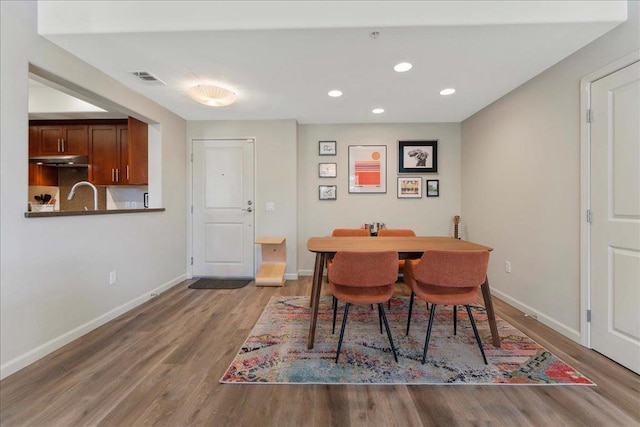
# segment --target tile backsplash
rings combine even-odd
[[[79,181],[88,181],[88,169],[84,167],[63,167],[58,169],[58,186],[29,186],[28,201],[32,204],[36,204],[35,195],[50,194],[55,200],[54,210],[69,211],[93,210],[94,204],[92,187],[86,186],[77,187],[73,200],[66,200],[72,188]],[[144,209],[144,195],[148,190],[148,186],[96,186],[98,197],[98,210],[125,209]]]
[[[87,181],[88,177],[88,168],[64,167],[66,168],[58,168],[59,185],[60,193],[60,210],[67,211],[73,211],[86,210],[93,210],[94,203],[93,198],[93,190],[88,186],[82,186],[77,188],[73,200],[66,200],[73,185],[78,182],[83,181]],[[106,210],[106,188],[98,186],[98,210]]]
[[[60,210],[65,211],[76,211],[89,210],[93,210],[93,188],[84,185],[76,189],[76,194],[72,200],[66,200],[74,184],[81,181],[85,181],[88,179],[89,169],[85,168],[58,168],[58,184],[60,187]],[[104,187],[98,187],[98,209],[103,210],[107,208],[107,202],[106,191]]]

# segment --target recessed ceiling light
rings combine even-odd
[[[440,94],[446,96],[446,95],[450,95],[456,92],[457,91],[453,88],[446,88],[448,89],[444,89],[439,92]]]
[[[382,108],[374,108],[372,111],[372,113],[376,114],[380,114],[384,112],[385,110]]]
[[[411,64],[407,62],[401,62],[394,66],[394,70],[397,72],[404,72],[408,71],[412,68],[412,64]]]
[[[338,90],[332,90],[328,92],[328,95],[331,97],[339,97],[343,95],[342,91]]]

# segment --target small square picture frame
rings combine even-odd
[[[422,197],[422,177],[412,177],[404,176],[397,178],[397,198],[401,199],[410,198],[414,198],[418,199]]]
[[[318,174],[319,178],[336,178],[337,176],[337,163],[319,163],[318,166]]]
[[[435,180],[427,179],[426,182],[426,197],[439,197],[439,180]]]
[[[337,186],[335,185],[319,185],[319,200],[336,200],[337,198]]]
[[[319,155],[322,156],[336,156],[337,154],[337,145],[336,141],[319,141]]]

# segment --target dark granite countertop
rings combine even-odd
[[[106,210],[66,211],[37,212],[25,212],[25,217],[28,218],[54,217],[67,216],[101,215],[110,214],[134,214],[154,212],[161,212],[165,211],[165,208],[144,208],[142,209],[120,209]]]

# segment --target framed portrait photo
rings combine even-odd
[[[398,189],[397,196],[399,198],[422,198],[422,177],[398,177],[397,180]]]
[[[336,200],[337,198],[337,186],[335,185],[320,185],[319,188],[319,200]]]
[[[319,163],[318,168],[319,177],[322,178],[333,178],[337,177],[337,164],[335,163]]]
[[[439,197],[439,180],[427,180],[426,183],[426,196],[429,197]]]
[[[386,193],[386,145],[358,145],[348,147],[349,161],[349,193]]]
[[[336,141],[319,141],[319,155],[324,156],[334,156],[337,154]]]
[[[398,145],[399,149],[398,158],[398,173],[434,173],[438,172],[437,155],[437,141],[399,141]]]

